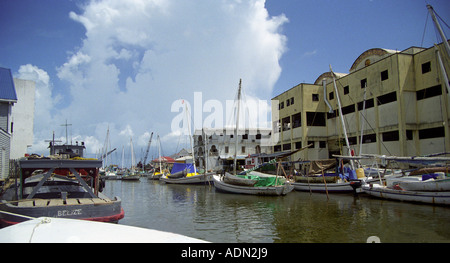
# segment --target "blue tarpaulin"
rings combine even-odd
[[[192,163],[174,163],[173,167],[171,171],[171,175],[172,174],[182,171],[186,169],[188,170],[188,173],[194,173],[194,167]]]

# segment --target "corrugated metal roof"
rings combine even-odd
[[[12,74],[10,69],[0,67],[0,100],[3,100],[15,102],[17,101],[17,97],[13,80]]]

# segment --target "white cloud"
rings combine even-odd
[[[236,1],[232,0],[212,1],[208,0],[188,1],[160,0],[98,0],[87,3],[80,14],[70,13],[70,18],[84,26],[86,33],[83,43],[57,70],[59,79],[68,85],[70,92],[63,99],[70,99],[70,104],[53,117],[58,125],[69,116],[75,130],[91,143],[104,140],[108,123],[110,128],[111,144],[115,147],[129,144],[129,136],[133,135],[140,146],[146,145],[150,131],[160,135],[168,145],[178,143],[167,139],[176,137],[171,130],[171,121],[177,114],[170,111],[172,102],[181,98],[193,102],[194,92],[202,92],[203,101],[210,100],[222,101],[234,99],[240,77],[243,81],[243,86],[249,96],[270,101],[271,91],[281,72],[279,61],[286,49],[286,37],[280,32],[287,19],[284,15],[270,17],[265,7],[265,0]],[[52,92],[49,83],[46,96],[51,98]],[[88,136],[97,136],[97,141]],[[48,105],[45,111],[51,111]]]

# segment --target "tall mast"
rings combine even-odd
[[[241,85],[242,81],[240,78],[238,92],[237,104],[238,102],[237,109],[236,119],[235,138],[235,144],[234,163],[234,174],[236,174],[237,162],[237,154],[238,138],[239,120],[240,109],[241,91]]]
[[[188,123],[188,127],[190,142],[191,149],[193,162],[194,170],[194,174],[196,174],[197,173],[196,168],[194,153],[194,149],[193,144],[191,133],[190,124],[190,114],[188,114],[187,103],[185,105],[185,109],[187,121]],[[183,102],[184,104],[184,99]]]
[[[439,32],[440,36],[441,36],[442,40],[447,52],[447,56],[450,57],[450,46],[448,43],[447,38],[444,33],[436,17],[435,12],[432,6],[431,5],[427,5],[428,10],[432,17],[434,23]]]
[[[347,153],[350,157],[351,155],[351,149],[349,145],[349,141],[348,139],[347,132],[345,124],[344,119],[342,112],[340,99],[339,97],[339,93],[336,84],[335,79],[335,75],[333,71],[331,65],[330,66],[330,71],[333,77],[333,83],[335,91],[338,104],[339,112],[340,117],[343,129],[345,139],[346,143],[346,146],[348,153]],[[353,166],[353,162],[351,162],[352,169],[354,168]]]

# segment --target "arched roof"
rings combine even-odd
[[[360,69],[373,63],[389,55],[396,53],[399,51],[386,49],[378,48],[374,48],[366,51],[361,54],[354,62],[349,71],[352,72],[356,70]]]
[[[322,84],[322,80],[325,79],[331,80],[333,77],[331,73],[332,72],[325,72],[318,77],[314,83],[316,85],[320,85]],[[338,73],[334,72],[336,78],[340,78],[346,75],[348,74],[342,73]],[[328,84],[328,81],[327,82]]]

